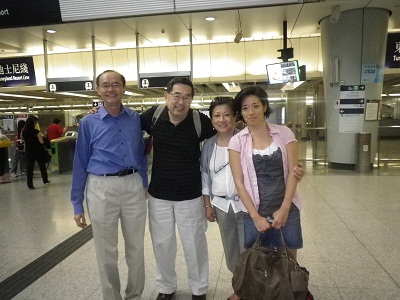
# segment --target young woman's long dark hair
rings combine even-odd
[[[29,117],[26,121],[26,123],[23,131],[23,135],[26,134],[34,134],[35,126],[35,121],[34,119]]]
[[[18,120],[17,129],[17,137],[20,138],[22,129],[23,129],[26,124],[26,121],[24,120],[20,120],[19,122]]]

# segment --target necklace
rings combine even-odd
[[[216,142],[215,144],[214,159],[214,173],[216,174],[225,168],[229,163],[229,161],[222,165],[218,168],[216,170],[216,164],[217,150],[218,146]]]

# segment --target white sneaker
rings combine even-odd
[[[19,176],[15,173],[13,172],[12,171],[11,175],[14,179],[15,178]]]

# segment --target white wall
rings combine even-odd
[[[277,56],[279,56],[277,49],[282,48],[282,40],[266,40],[264,41],[256,41],[236,43],[228,43],[193,45],[193,77],[195,82],[218,82],[228,80],[240,81],[267,80],[265,65],[271,63],[278,62]],[[169,46],[165,47],[143,48],[139,49],[141,73],[184,71],[190,70],[190,46]],[[92,52],[53,54],[48,55],[48,78],[68,77],[93,76],[92,57]],[[107,69],[114,69],[125,75],[127,81],[137,82],[137,68],[136,49],[122,49],[118,50],[96,50],[96,62],[97,74]],[[320,37],[291,39],[291,44],[294,49],[294,59],[299,60],[300,65],[306,65],[307,74],[316,74],[322,72],[321,42]],[[38,85],[45,85],[44,56],[34,56],[34,61]]]

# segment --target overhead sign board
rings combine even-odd
[[[0,28],[20,27],[62,23],[61,22],[61,12],[58,0],[9,0],[2,0],[0,7]]]
[[[0,59],[0,87],[26,86],[36,85],[36,80],[34,66],[32,57],[16,57],[14,58],[6,58]]]
[[[385,63],[385,67],[388,68],[400,68],[400,33],[389,33],[387,39],[386,58]]]
[[[190,79],[190,74],[189,70],[188,72],[183,71],[181,72],[172,72],[150,73],[140,73],[139,75],[139,79],[138,84],[140,89],[157,88],[165,88],[167,85],[169,81],[176,77],[185,77],[189,79]]]
[[[47,92],[64,92],[85,91],[93,91],[93,79],[90,77],[73,77],[71,78],[48,78],[47,83]]]

